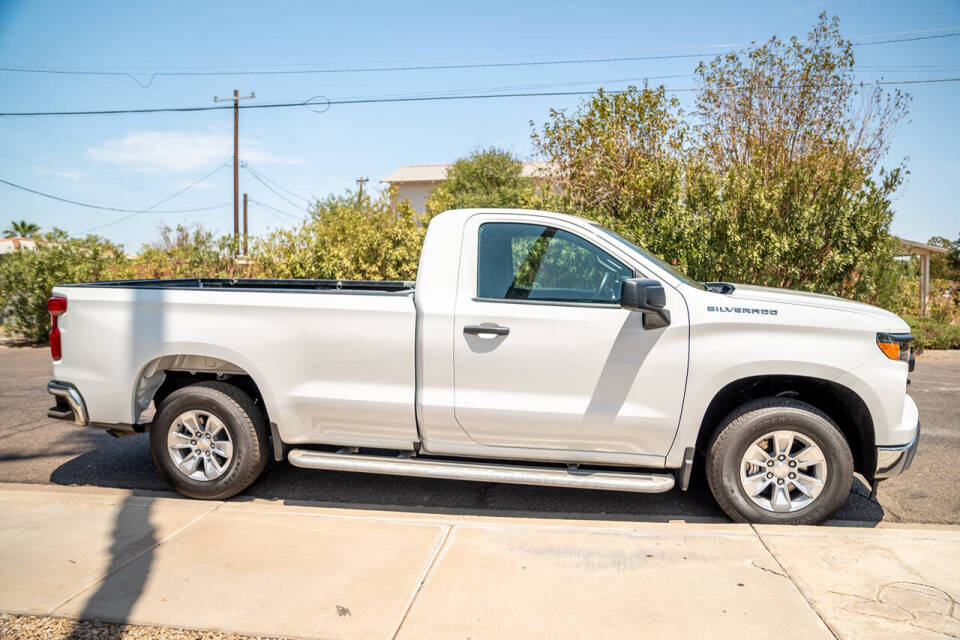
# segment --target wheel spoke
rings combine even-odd
[[[792,505],[789,493],[784,485],[778,485],[774,484],[771,501],[771,505],[776,512],[788,512],[792,510]]]
[[[744,456],[744,460],[757,466],[764,466],[772,458],[759,444],[755,443],[747,451]]]
[[[203,473],[206,479],[210,480],[215,479],[218,475],[216,467],[212,463],[212,456],[207,455],[202,457]]]
[[[765,473],[760,473],[742,479],[742,484],[744,489],[750,497],[755,497],[765,490],[770,484],[772,480],[765,477]]]
[[[814,498],[819,494],[823,487],[823,482],[814,477],[802,473],[796,475],[796,477],[793,481],[794,485],[805,495],[810,498]]]
[[[193,451],[185,456],[179,463],[180,468],[189,476],[196,472],[201,457],[197,455],[195,451]]]
[[[824,462],[824,458],[823,454],[818,447],[810,445],[806,447],[793,457],[793,459],[797,464],[797,468],[804,468]]]
[[[189,411],[180,416],[179,420],[191,435],[196,435],[199,430],[199,424],[197,414],[195,411]]]
[[[178,430],[172,430],[168,433],[167,444],[170,449],[176,449],[191,448],[192,445],[190,444],[191,436],[182,433]]]
[[[228,460],[233,456],[233,444],[228,440],[223,441],[213,441],[211,444],[212,450]]]
[[[793,432],[787,431],[778,431],[773,433],[774,449],[774,454],[778,456],[782,454],[788,454],[793,445],[794,440],[794,436]]]
[[[207,420],[207,430],[211,437],[215,436],[222,432],[229,437],[229,435],[223,422],[216,417],[217,416],[210,415]]]
[[[219,475],[223,473],[224,466],[220,463],[215,454],[211,454],[208,458],[205,458],[205,462],[209,465],[213,467],[215,473],[214,477],[218,477]]]

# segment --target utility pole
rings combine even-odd
[[[239,247],[239,188],[238,186],[239,172],[238,130],[239,110],[239,101],[245,99],[252,99],[256,97],[254,91],[248,96],[239,97],[238,90],[233,90],[233,98],[224,98],[214,97],[214,102],[227,102],[232,101],[234,104],[234,201],[234,237],[236,246]]]
[[[247,256],[248,254],[248,196],[246,192],[243,195],[243,255]]]
[[[358,178],[354,181],[359,185],[357,200],[357,209],[359,209],[361,204],[362,195],[363,189],[364,184],[369,181],[369,178],[363,177]]]

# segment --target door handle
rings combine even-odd
[[[464,327],[463,332],[468,335],[482,335],[487,334],[501,336],[508,335],[510,331],[508,327],[496,326],[474,325],[469,325]]]

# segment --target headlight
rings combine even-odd
[[[901,334],[877,333],[876,341],[879,348],[887,357],[893,360],[898,360],[906,362],[911,362],[911,348],[910,344],[915,338],[910,334]]]

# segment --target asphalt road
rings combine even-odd
[[[342,506],[380,509],[445,511],[470,514],[516,512],[526,515],[604,517],[627,520],[664,520],[672,517],[691,519],[724,516],[713,502],[701,469],[695,470],[690,490],[647,495],[367,475],[297,469],[285,463],[271,469],[243,495],[291,502],[316,501]],[[154,471],[145,435],[116,439],[96,429],[83,428],[45,417],[52,400],[44,388],[51,375],[49,352],[44,348],[0,346],[0,481],[47,484],[86,485],[151,490],[170,490]],[[880,520],[933,523],[960,523],[960,356],[955,353],[920,357],[910,390],[920,408],[923,429],[920,449],[909,473],[881,484],[877,500],[869,500],[867,487],[858,480],[837,518],[875,523]]]

